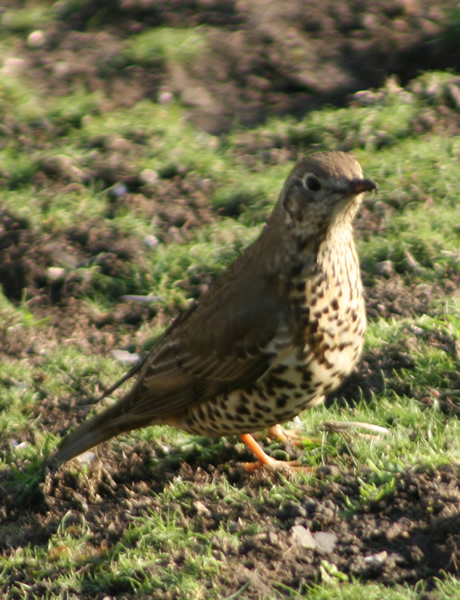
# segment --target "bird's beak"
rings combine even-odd
[[[348,190],[351,194],[356,195],[365,192],[376,191],[378,190],[377,186],[373,181],[366,179],[354,179],[349,182],[348,186]]]

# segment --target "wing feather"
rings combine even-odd
[[[213,295],[205,297],[207,301],[191,308],[180,319],[180,328],[175,322],[151,351],[140,372],[137,383],[125,399],[121,412],[132,416],[143,415],[147,423],[184,411],[192,405],[252,384],[267,372],[275,354],[266,349],[281,329],[285,330],[290,320],[288,305],[284,303],[274,287],[267,281],[260,282],[256,279],[248,283],[244,297],[235,294],[232,289],[220,290],[221,301],[214,311],[210,310]]]

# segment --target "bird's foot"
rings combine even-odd
[[[289,470],[293,468],[299,468],[306,469],[299,461],[283,461],[277,460],[267,455],[253,437],[251,434],[243,434],[239,437],[253,453],[258,460],[255,462],[249,462],[243,463],[244,468],[249,471],[253,471],[259,468],[264,467],[269,469],[278,471],[283,470]]]
[[[291,442],[297,445],[301,446],[301,438],[299,432],[283,428],[280,424],[277,424],[268,428],[268,437],[273,440],[277,440],[283,443]]]
[[[302,435],[297,431],[283,428],[281,425],[278,424],[273,426],[268,429],[268,437],[274,440],[277,440],[283,443],[291,443],[298,447],[303,447],[310,444],[317,444],[321,442],[321,440],[314,438],[307,437]]]

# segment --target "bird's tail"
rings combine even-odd
[[[146,425],[145,418],[141,424],[138,418],[127,414],[132,392],[128,392],[122,400],[86,421],[63,439],[59,445],[56,452],[51,458],[52,466],[58,466],[87,451],[99,444],[121,433]],[[139,361],[132,369],[102,394],[98,401],[102,400],[114,392],[127,380],[131,378],[140,370],[144,361]]]
[[[126,412],[125,408],[129,398],[125,397],[123,400],[110,407],[86,421],[63,439],[51,459],[53,466],[58,466],[87,451],[99,444],[122,433],[147,425],[145,418],[141,421],[139,418]]]

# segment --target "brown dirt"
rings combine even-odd
[[[152,444],[128,448],[123,461],[119,461],[120,451],[106,450],[102,463],[96,463],[86,475],[77,477],[68,470],[49,476],[35,495],[19,502],[17,489],[4,493],[1,511],[3,524],[14,523],[16,529],[6,528],[0,534],[0,546],[5,556],[28,543],[45,545],[66,514],[66,527],[79,526],[83,517],[92,533],[89,541],[95,548],[97,560],[87,560],[84,578],[78,592],[82,598],[92,598],[91,577],[96,574],[99,559],[109,559],[111,550],[117,542],[122,540],[127,526],[126,513],[132,518],[143,515],[148,508],[159,516],[175,515],[177,526],[191,527],[198,534],[216,530],[222,526],[232,533],[239,533],[237,546],[213,537],[212,554],[222,565],[221,579],[229,595],[250,581],[244,598],[272,597],[274,581],[302,593],[306,592],[307,586],[320,581],[322,560],[335,565],[343,572],[366,581],[378,581],[390,586],[400,583],[414,584],[424,579],[427,600],[436,578],[446,573],[457,574],[460,557],[460,522],[458,516],[460,490],[456,468],[449,466],[427,472],[406,471],[394,474],[396,482],[393,492],[378,501],[362,502],[356,475],[352,469],[333,465],[320,468],[315,483],[304,483],[295,476],[291,484],[291,500],[282,504],[269,492],[273,484],[283,484],[277,474],[261,472],[247,474],[239,467],[230,467],[222,472],[221,461],[248,458],[246,454],[239,454],[230,443],[221,443],[219,452],[203,457],[203,448],[188,452],[187,456],[164,456],[164,446]],[[332,544],[310,549],[303,547],[296,533],[296,525],[310,531],[314,536],[321,532],[327,533]],[[155,494],[163,491],[179,477],[185,490],[175,500],[166,505]],[[225,502],[227,480],[237,489],[243,490],[252,500],[237,506]],[[152,576],[169,566],[179,565],[187,557],[179,552],[164,562],[150,566],[147,573]],[[51,580],[34,586],[32,591],[44,594],[54,588]],[[100,592],[131,598],[129,587],[125,590],[108,588]],[[361,472],[359,477],[371,483],[375,476]],[[250,527],[256,521],[260,533],[253,534]],[[346,445],[337,449],[346,461]],[[165,587],[164,598],[173,598],[172,592]]]
[[[300,114],[326,102],[345,104],[351,92],[381,85],[390,74],[397,74],[404,82],[423,69],[459,67],[459,47],[445,17],[453,2],[342,1],[282,2],[213,0],[200,2],[157,2],[85,3],[48,27],[46,46],[40,49],[19,48],[29,75],[46,94],[65,95],[82,85],[103,92],[105,111],[170,91],[188,103],[190,119],[212,133],[224,133],[234,121],[250,126],[274,114]],[[241,533],[238,547],[228,547],[216,538],[212,550],[223,566],[222,576],[229,596],[251,580],[244,597],[257,598],[272,591],[268,584],[275,580],[301,593],[319,578],[321,560],[327,560],[345,573],[386,584],[427,582],[427,600],[435,578],[446,572],[458,575],[460,532],[460,486],[456,469],[448,466],[436,471],[395,473],[396,490],[377,503],[361,504],[356,476],[351,467],[329,465],[323,472],[336,474],[335,481],[324,483],[320,472],[316,484],[296,483],[292,503],[279,506],[267,493],[277,475],[247,474],[235,465],[224,471],[222,464],[246,459],[242,451],[224,440],[211,452],[165,457],[160,443],[129,448],[122,463],[110,445],[104,449],[104,458],[82,479],[64,470],[48,477],[35,496],[18,500],[18,490],[4,471],[1,477],[0,546],[5,556],[21,545],[46,543],[68,510],[77,521],[82,513],[92,530],[94,547],[107,547],[107,554],[126,529],[124,514],[127,506],[131,515],[142,514],[148,507],[161,514],[177,509],[183,523],[193,522],[195,532],[214,530],[222,524]],[[63,283],[50,284],[45,269],[61,264],[98,264],[105,277],[115,280],[114,297],[126,292],[119,283],[128,262],[142,267],[143,246],[104,222],[76,226],[46,240],[27,220],[0,209],[0,282],[11,301],[19,302],[26,289],[34,315],[51,319],[34,341],[5,326],[0,333],[1,354],[6,361],[22,359],[37,370],[35,385],[43,400],[34,415],[42,427],[60,434],[90,409],[88,403],[79,406],[45,395],[40,373],[41,351],[69,338],[99,354],[128,344],[139,323],[154,317],[165,323],[177,312],[175,306],[159,310],[119,303],[107,316],[95,315],[81,302],[86,282],[71,277]],[[209,206],[213,188],[190,173],[168,172],[151,190],[127,160],[143,142],[141,134],[120,144],[113,136],[92,141],[101,158],[79,171],[59,161],[44,161],[33,185],[50,190],[50,197],[95,179],[106,188],[124,183],[130,191],[116,193],[108,207],[108,219],[125,205],[147,219],[156,214],[162,242],[186,239],[192,229],[221,216]],[[200,64],[167,69],[162,65],[130,68],[118,62],[117,55],[122,38],[156,25],[173,26],[206,25],[211,47]],[[458,274],[440,287],[423,286],[413,276],[366,273],[369,318],[411,315],[434,311],[435,301],[459,285]],[[339,393],[343,401],[357,400],[357,387],[380,392],[383,374],[412,366],[403,348],[394,348],[387,354],[368,353],[356,373]],[[33,150],[35,144],[52,146],[53,137],[65,134],[65,123],[33,123],[18,130],[12,117],[2,125],[7,133],[23,136],[25,150]],[[206,492],[210,479],[217,483],[227,481],[257,499],[264,489],[263,500],[235,508]],[[307,550],[300,545],[292,528],[296,525],[336,535],[333,550]],[[150,492],[160,492],[178,476],[191,485],[176,505],[165,507]],[[269,161],[285,161],[294,150],[281,142],[259,148],[270,155]],[[375,215],[364,211],[358,224],[358,235],[379,226]],[[255,519],[262,525],[263,535],[245,533],[245,527]],[[243,158],[254,151],[251,139],[236,150]],[[210,282],[204,278],[191,286],[191,296]],[[91,384],[95,395],[104,385],[95,377]],[[48,582],[30,591],[46,595]],[[0,181],[11,185],[7,173],[0,171]],[[170,564],[181,564],[182,556],[170,556]],[[118,588],[104,593],[132,595]],[[81,598],[95,597],[82,586]],[[421,393],[413,392],[419,401],[427,401]],[[447,412],[456,412],[445,398]],[[97,563],[87,570],[88,581]],[[347,497],[356,508],[348,511]],[[346,446],[337,451],[346,457]]]

